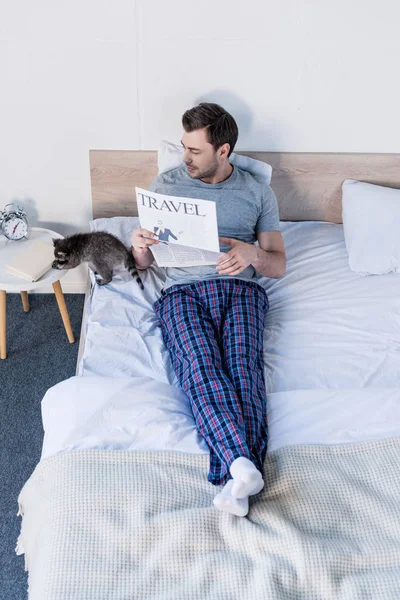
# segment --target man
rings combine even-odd
[[[264,485],[262,470],[267,447],[267,423],[263,357],[263,333],[266,314],[269,307],[267,295],[256,279],[256,271],[263,276],[279,278],[286,270],[286,258],[283,240],[279,228],[279,218],[276,198],[270,187],[259,183],[251,174],[230,164],[229,159],[238,138],[238,129],[234,118],[217,104],[202,103],[184,113],[182,120],[184,131],[181,141],[184,149],[184,164],[157,177],[150,187],[152,191],[169,195],[210,200],[215,202],[221,251],[226,253],[216,266],[166,269],[167,279],[161,296],[154,305],[179,383],[189,397],[197,427],[210,448],[210,468],[207,479],[215,485],[226,485],[213,501],[218,509],[241,516],[248,513],[248,497],[260,492]],[[146,268],[154,261],[149,246],[159,242],[142,236],[154,237],[154,233],[138,228],[132,234],[133,255],[139,268]],[[259,247],[253,245],[257,238]]]

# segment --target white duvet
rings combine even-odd
[[[42,415],[45,432],[42,459],[62,451],[82,449],[169,450],[208,455],[207,445],[197,431],[186,395],[176,387],[147,378],[106,378],[98,376],[83,377],[73,377],[50,388],[42,401]],[[301,390],[268,394],[267,399],[269,427],[269,452],[287,445],[306,444],[337,444],[366,441],[400,435],[400,389],[363,389],[329,390]]]
[[[281,224],[287,255],[287,273],[280,279],[259,279],[269,295],[270,306],[264,336],[264,356],[271,451],[289,444],[329,444],[363,441],[400,434],[400,274],[362,277],[349,270],[342,225],[313,222]],[[56,385],[47,392],[42,402],[42,415],[45,432],[42,458],[63,451],[82,448],[166,449],[205,454],[208,450],[196,430],[186,396],[179,390],[152,306],[163,284],[162,271],[152,267],[144,276],[144,293],[126,271],[119,270],[109,286],[94,286],[86,307],[86,344],[79,368],[79,375]],[[94,220],[92,229],[112,231],[127,242],[138,219],[119,218]]]

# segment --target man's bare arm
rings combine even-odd
[[[148,268],[153,262],[154,261],[154,257],[150,250],[146,250],[145,252],[141,253],[139,253],[133,249],[132,254],[134,258],[136,266],[138,270],[144,270]]]
[[[285,274],[286,266],[286,257],[282,235],[279,231],[266,232],[258,233],[257,236],[260,247],[230,238],[219,237],[220,241],[229,245],[233,248],[217,261],[217,272],[222,275],[229,275],[233,276],[237,275],[251,264],[262,276],[278,278]]]
[[[154,257],[149,248],[152,244],[158,244],[158,240],[154,239],[154,233],[144,229],[139,228],[134,230],[131,237],[132,249],[132,254],[138,270],[145,270],[153,263]]]
[[[260,248],[257,248],[257,256],[255,260],[252,264],[258,273],[263,276],[273,278],[280,278],[286,273],[286,258],[285,253],[274,251],[266,251]]]
[[[257,238],[260,246],[257,248],[256,257],[252,264],[260,275],[268,277],[278,278],[284,275],[286,271],[286,255],[284,247],[284,242],[280,231],[273,231],[271,232],[262,232],[257,234]]]

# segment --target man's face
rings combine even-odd
[[[189,132],[184,132],[181,142],[184,148],[184,156],[183,160],[187,167],[189,175],[195,179],[203,179],[211,177],[216,174],[219,164],[218,156],[213,146],[208,142],[205,128]]]

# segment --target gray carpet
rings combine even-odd
[[[15,555],[15,547],[20,528],[21,518],[16,516],[18,511],[17,499],[19,492],[40,459],[43,436],[41,417],[41,401],[48,388],[63,380],[75,375],[84,300],[84,294],[64,294],[75,338],[75,344],[69,344],[54,294],[29,294],[30,312],[24,314],[20,294],[7,294],[7,360],[0,360],[0,414],[1,418],[0,441],[0,511],[1,518],[0,571],[0,600],[27,600],[27,574],[24,570],[24,557]]]

